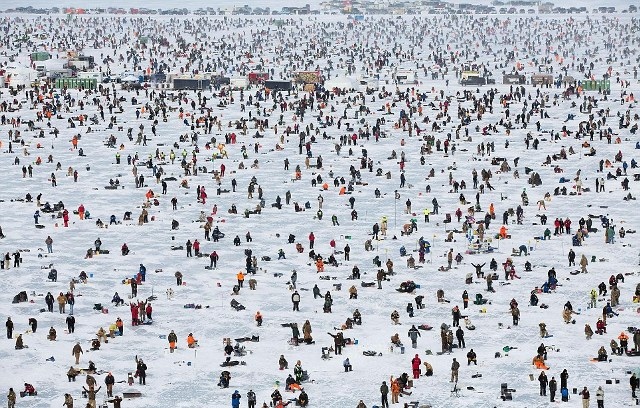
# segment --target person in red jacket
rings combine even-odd
[[[309,243],[310,249],[313,249],[314,247],[315,236],[313,232],[312,231],[309,235]]]
[[[29,396],[36,395],[36,393],[35,389],[32,385],[28,383],[24,383],[25,387],[24,394]]]
[[[130,307],[131,311],[132,323],[133,326],[137,326],[138,324],[138,308],[136,304],[135,303],[131,303]]]
[[[412,360],[412,365],[413,377],[414,379],[418,379],[420,375],[420,370],[421,360],[418,355],[419,354],[415,354],[415,356]]]
[[[152,320],[152,311],[153,311],[151,303],[148,303],[145,311],[146,315],[149,320]]]

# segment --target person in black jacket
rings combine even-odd
[[[7,337],[8,339],[12,339],[13,336],[12,336],[14,325],[10,317],[8,317],[6,323]]]
[[[67,315],[66,321],[68,328],[68,332],[70,333],[74,333],[75,325],[75,318],[73,315],[69,315],[68,317]]]
[[[274,407],[277,406],[278,402],[282,400],[282,397],[279,391],[276,389],[271,395],[271,397],[273,404]]]
[[[567,388],[568,390],[568,386],[567,383],[569,375],[566,369],[564,369],[561,374],[560,376],[561,382],[561,388]]]
[[[35,333],[37,329],[37,320],[34,318],[29,318],[28,322],[31,327],[32,334],[33,333]]]
[[[111,372],[109,372],[107,376],[105,378],[105,384],[107,388],[107,397],[113,397],[113,386],[115,382],[114,376],[113,376]]]
[[[549,382],[550,401],[553,402],[555,402],[555,395],[557,388],[557,383],[554,376]]]
[[[45,301],[47,305],[48,311],[49,312],[53,312],[54,299],[53,295],[49,292],[48,292],[45,298]]]
[[[135,361],[136,359],[137,368],[136,373],[139,378],[139,384],[144,385],[146,385],[146,374],[147,366],[143,361],[142,359],[138,359],[136,355]]]
[[[540,387],[540,396],[546,396],[546,388],[548,383],[548,379],[544,371],[542,371],[539,376],[538,379]]]

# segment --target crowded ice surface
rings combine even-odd
[[[382,406],[385,398],[405,406],[548,406],[554,400],[571,407],[603,397],[608,406],[636,405],[631,391],[638,364],[638,229],[637,107],[638,21],[635,14],[564,16],[409,16],[350,18],[345,16],[150,18],[99,16],[7,16],[1,21],[3,88],[0,96],[3,182],[0,197],[4,286],[0,306],[9,337],[0,342],[2,393],[14,389],[17,407],[82,406],[237,406],[246,406],[253,394],[259,407],[286,403],[330,407]]]

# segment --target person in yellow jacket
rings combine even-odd
[[[115,337],[115,333],[117,329],[117,325],[115,323],[111,323],[109,326],[109,337],[113,338]]]

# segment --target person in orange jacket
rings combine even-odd
[[[236,274],[238,284],[241,288],[243,287],[243,283],[245,278],[243,272],[241,271],[239,271],[237,275]]]
[[[391,386],[392,402],[390,403],[394,404],[399,402],[400,386],[397,380],[398,379],[393,379],[393,377],[391,377]]]
[[[197,346],[198,340],[197,340],[194,338],[192,333],[189,333],[188,337],[187,338],[187,344],[189,348],[194,348]]]
[[[618,338],[620,341],[620,345],[621,353],[627,351],[627,347],[629,338],[629,336],[625,334],[627,333],[621,332]]]

